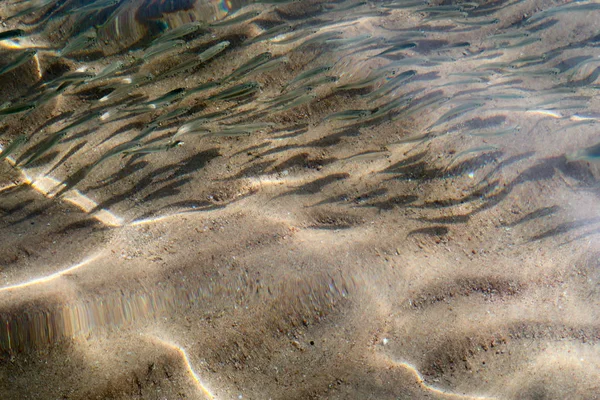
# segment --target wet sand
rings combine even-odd
[[[298,21],[320,13],[317,1],[278,6],[250,5],[263,12],[257,21],[218,28],[187,41],[196,53],[225,39],[233,43],[222,54],[195,70],[140,87],[133,95],[152,100],[177,87],[189,88],[225,76],[252,57],[266,51],[291,59],[282,68],[251,77],[261,85],[260,93],[245,104],[205,101],[211,92],[188,97],[170,108],[191,107],[194,117],[236,106],[221,120],[226,124],[268,122],[274,127],[238,137],[182,136],[183,145],[162,153],[110,158],[86,174],[89,164],[136,135],[163,111],[88,124],[74,131],[39,162],[23,168],[24,153],[70,122],[73,114],[99,107],[100,88],[71,89],[28,115],[7,116],[0,121],[1,145],[23,132],[32,137],[26,146],[0,164],[0,391],[5,399],[477,399],[598,399],[599,364],[598,165],[590,161],[570,161],[564,156],[597,143],[597,123],[577,124],[582,116],[594,116],[598,106],[595,63],[573,76],[530,73],[557,66],[566,70],[579,56],[597,55],[598,12],[563,14],[522,27],[522,19],[559,2],[525,1],[492,11],[476,20],[500,19],[490,26],[462,26],[448,19],[423,23],[424,14],[395,9],[384,15],[354,17],[352,12],[328,14],[335,23],[325,30],[340,30],[346,39],[369,32],[374,38],[392,39],[405,30],[427,32],[415,48],[401,52],[410,57],[445,57],[454,60],[399,68],[418,72],[388,98],[366,98],[372,88],[336,92],[333,87],[365,78],[368,72],[395,60],[374,56],[387,47],[379,43],[343,51],[327,46],[276,45],[273,40],[244,45],[244,41],[279,21]],[[35,61],[0,77],[1,96],[16,96],[62,62],[72,70],[85,65],[95,70],[136,53],[123,51],[142,26],[125,24],[123,40],[103,44],[104,57],[84,53],[57,62],[50,50],[39,50]],[[290,110],[264,110],[264,100],[275,96],[300,72],[331,63],[339,82],[314,88],[315,100]],[[375,109],[410,92],[415,102],[440,91],[452,100],[410,115],[402,108],[377,118],[354,121],[323,121],[329,114],[350,109]],[[546,54],[544,61],[524,69],[496,71],[480,83],[444,84],[471,78],[451,74],[486,70],[484,63],[509,62],[534,54]],[[524,47],[494,49],[489,35],[534,29],[543,40]],[[485,105],[427,130],[453,106],[480,101]],[[52,20],[40,35],[19,45],[49,47],[61,19]],[[180,60],[172,54],[140,66],[140,72],[158,74]],[[171,121],[147,139],[160,144],[186,122],[184,118]],[[517,130],[502,136],[472,136],[498,121]],[[188,22],[189,13],[172,13],[171,21]],[[552,94],[544,90],[559,87],[573,89],[573,93]],[[11,19],[5,29],[28,26]],[[426,140],[405,140],[428,133]],[[569,108],[584,101],[586,109]],[[504,93],[524,95],[504,99]]]

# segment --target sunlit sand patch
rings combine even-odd
[[[404,361],[397,361],[385,356],[385,360],[384,361],[393,365],[399,367],[403,368],[411,372],[415,377],[419,385],[424,389],[433,393],[437,395],[442,395],[447,398],[455,399],[474,400],[490,400],[497,399],[494,397],[485,396],[477,395],[465,395],[453,393],[450,391],[443,390],[427,384],[420,373],[416,367],[409,363]]]
[[[38,284],[41,284],[49,282],[62,276],[70,273],[80,268],[89,264],[95,260],[98,259],[101,254],[101,252],[89,257],[78,263],[67,268],[45,277],[37,278],[18,284],[4,287],[0,288],[0,292],[12,290],[19,289]]]
[[[22,174],[24,178],[24,183],[30,186],[35,190],[39,192],[46,197],[53,198],[57,192],[66,187],[66,185],[58,180],[50,176],[42,176],[32,177],[20,168],[16,167]],[[64,200],[72,204],[87,213],[96,208],[98,204],[91,199],[75,189],[70,189],[63,197]],[[100,222],[109,227],[117,227],[123,225],[123,219],[107,210],[102,209],[91,215]],[[15,160],[7,156],[7,160],[15,167]],[[0,190],[6,190],[17,185],[10,186],[3,188]]]
[[[19,186],[19,184],[13,183],[11,184],[9,184],[2,187],[0,187],[0,193],[4,192],[4,191],[12,189],[18,186]]]
[[[151,339],[158,342],[162,345],[178,352],[181,356],[183,360],[186,367],[187,371],[191,376],[195,384],[206,399],[214,399],[214,396],[208,389],[194,370],[190,362],[186,352],[183,348],[178,345],[168,341],[161,339],[156,336],[152,335],[146,335]]]
[[[6,41],[0,41],[0,47],[7,49],[22,49],[33,48],[34,46],[25,45],[21,42],[17,42],[13,40],[8,40]],[[41,80],[42,76],[41,67],[39,62],[39,58],[37,54],[33,58],[35,64],[36,78]]]

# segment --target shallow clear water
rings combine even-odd
[[[599,3],[543,1],[436,2],[412,1],[135,1],[8,0],[0,4],[0,391],[3,399],[177,399],[428,399],[432,398],[555,399],[596,399],[599,365],[598,167]]]

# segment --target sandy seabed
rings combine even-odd
[[[4,146],[20,134],[29,136],[27,144],[0,164],[0,399],[595,399],[600,397],[600,218],[598,168],[592,158],[576,159],[572,155],[597,142],[598,63],[578,64],[599,54],[600,11],[555,13],[538,21],[526,19],[564,2],[527,1],[484,2],[469,14],[468,21],[499,21],[493,24],[465,25],[452,18],[426,21],[435,14],[380,7],[390,2],[374,2],[335,12],[352,4],[309,1],[278,5],[251,4],[237,13],[259,10],[257,18],[186,37],[188,47],[142,64],[110,80],[73,87],[33,111],[0,119],[0,143]],[[114,61],[133,62],[147,45],[147,27],[131,16],[146,3],[133,2],[116,10],[121,30],[101,32],[95,48],[58,58],[55,43],[64,43],[83,19],[65,14],[42,19],[41,11],[5,21],[3,30],[40,27],[33,35],[4,44],[6,64],[20,48],[38,48],[35,59],[0,77],[0,101],[26,99],[39,83],[85,66],[96,73]],[[258,82],[261,90],[245,102],[207,101],[218,89],[186,97],[171,106],[131,116],[123,110],[180,87],[189,89],[225,77],[244,62],[265,51],[290,59],[279,68],[239,80]],[[133,138],[157,117],[180,107],[190,108],[183,116],[167,122],[145,139],[150,144],[166,143],[187,120],[225,110],[212,125],[268,123],[268,127],[242,136],[181,135],[183,145],[158,153],[112,157],[91,170],[90,165],[116,146]],[[203,65],[132,90],[122,101],[99,102],[109,84],[132,74],[159,74],[225,39],[230,47]],[[265,100],[276,97],[300,73],[326,64],[338,81],[314,87],[311,100],[294,108],[268,109]],[[340,86],[366,78],[387,65],[411,57],[430,60],[396,68],[417,73],[386,96],[368,96],[387,80],[357,90],[335,90]],[[111,115],[78,127],[39,160],[24,167],[24,162],[47,137],[92,109]],[[281,45],[281,37],[249,43],[250,39],[281,23],[320,29],[299,41]],[[343,110],[380,110],[402,96],[411,100],[378,116],[347,121],[324,119]],[[162,17],[175,27],[207,15],[203,4],[194,10],[166,12]],[[365,45],[332,42],[301,45],[303,41],[327,31],[339,31],[338,40],[365,35]],[[376,56],[404,36],[417,47]],[[478,107],[439,121],[451,108],[471,103]],[[0,7],[4,19],[21,6],[7,3]],[[411,112],[435,96],[448,99]],[[510,47],[533,35],[542,40]],[[489,36],[506,33],[516,36],[493,41]]]

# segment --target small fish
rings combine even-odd
[[[414,48],[417,47],[417,44],[413,42],[409,42],[411,43],[403,43],[395,45],[377,54],[376,57],[378,57],[387,54]]]
[[[15,29],[11,30],[0,32],[0,41],[4,40],[8,40],[25,36],[26,34],[25,30],[19,29]]]
[[[440,6],[436,6],[426,7],[419,9],[418,9],[413,12],[441,13],[451,12],[458,11],[462,11],[465,9],[460,5],[444,5]]]
[[[529,37],[519,42],[508,45],[498,45],[494,48],[499,49],[512,49],[521,47],[536,43],[542,40],[541,38],[537,37]]]
[[[7,157],[15,151],[25,143],[28,139],[26,135],[21,134],[14,139],[7,145],[3,148],[1,153],[0,154],[0,161],[4,160]]]
[[[180,140],[176,140],[162,145],[141,147],[137,149],[132,150],[128,150],[122,151],[123,155],[124,156],[137,155],[135,154],[141,155],[160,152],[167,151],[173,148],[181,146],[185,143]]]
[[[288,64],[290,61],[288,57],[282,56],[283,57],[278,57],[267,62],[254,69],[247,74],[250,76],[254,74],[268,72],[276,69],[283,64]]]
[[[347,90],[353,90],[362,89],[366,87],[372,86],[376,81],[384,77],[385,73],[381,71],[370,74],[365,78],[361,80],[337,86],[335,89],[336,91]]]
[[[260,15],[262,11],[255,10],[257,11],[251,11],[238,15],[237,15],[209,24],[213,27],[221,27],[228,26],[241,23],[252,19]]]
[[[96,11],[112,7],[118,4],[120,0],[99,0],[92,3],[82,7],[78,7],[73,9],[68,12],[68,14],[79,14]]]
[[[520,130],[520,126],[516,125],[517,126],[513,126],[489,132],[485,131],[483,131],[469,132],[469,135],[479,137],[494,137],[501,136],[517,132]]]
[[[240,124],[234,125],[222,125],[222,131],[244,131],[250,133],[260,130],[263,130],[268,128],[272,128],[275,124],[266,122],[259,122],[257,123]]]
[[[282,105],[287,102],[292,101],[298,97],[309,92],[313,90],[313,88],[308,86],[302,86],[287,93],[271,99],[265,100],[260,100],[265,103],[271,104],[276,107],[277,106]]]
[[[438,118],[438,120],[428,127],[428,131],[429,130],[442,124],[458,116],[458,115],[466,113],[474,110],[484,105],[483,103],[477,102],[469,102],[451,109]]]
[[[177,88],[168,92],[156,99],[152,101],[145,103],[152,106],[157,107],[161,105],[170,104],[174,102],[183,98],[186,94],[186,88]]]
[[[212,89],[221,85],[222,83],[219,81],[210,81],[192,88],[187,91],[186,97],[194,95],[198,93],[206,91]]]
[[[494,73],[490,71],[480,72],[474,71],[470,71],[468,72],[464,72],[450,73],[449,76],[459,76],[474,77],[485,78],[490,76]]]
[[[346,11],[366,5],[368,5],[368,2],[364,1],[358,1],[360,2],[352,3],[352,1],[349,5],[343,6],[335,6],[324,4],[323,9],[327,12],[339,12]]]
[[[110,77],[120,70],[124,67],[125,63],[121,61],[117,61],[110,64],[104,68],[97,74],[93,77],[87,80],[88,83],[100,80],[106,78]]]
[[[201,133],[207,133],[211,131],[206,127],[207,123],[214,119],[222,116],[228,113],[226,110],[224,111],[220,111],[209,114],[204,115],[188,121],[183,125],[182,124],[175,134],[171,139],[175,139],[174,138],[184,134],[200,132]]]
[[[373,120],[389,113],[399,108],[407,106],[413,101],[412,97],[400,97],[393,100],[386,104],[379,107],[369,116],[369,120]]]
[[[293,32],[289,35],[281,39],[276,41],[272,41],[273,44],[280,45],[285,45],[289,44],[294,43],[300,40],[318,32],[318,29],[306,29],[295,32]]]
[[[16,58],[13,62],[0,69],[0,76],[15,69],[19,67],[27,62],[37,55],[37,50],[25,50],[18,56]]]
[[[177,118],[187,113],[191,110],[191,107],[180,107],[182,108],[177,108],[167,113],[162,115],[155,120],[154,123],[159,124],[166,121]]]
[[[183,47],[187,44],[184,40],[173,40],[171,41],[160,42],[148,48],[144,52],[142,59],[146,62],[158,56]]]
[[[534,55],[521,57],[509,63],[508,66],[511,68],[521,68],[531,64],[542,62],[546,60],[548,55],[544,54],[540,54],[542,55]]]
[[[255,43],[273,38],[292,29],[291,25],[287,24],[282,24],[273,27],[254,37],[250,39],[245,43],[249,45]]]
[[[346,158],[340,159],[340,161],[344,161],[348,162],[353,161],[370,161],[384,157],[388,157],[391,154],[390,151],[384,150],[386,151],[370,151],[357,154]]]
[[[339,79],[339,77],[335,76],[322,76],[306,83],[306,87],[307,86],[315,88],[322,85],[336,83]]]
[[[347,110],[339,112],[334,113],[324,118],[324,121],[338,121],[355,120],[365,118],[372,114],[372,110],[360,109],[355,109],[351,110]]]
[[[168,30],[161,35],[152,42],[152,46],[153,45],[163,42],[168,42],[191,34],[196,32],[202,27],[202,23],[196,21],[178,27],[173,29]]]
[[[480,21],[471,21],[467,19],[453,19],[452,21],[463,25],[472,26],[483,26],[497,24],[500,22],[500,19],[496,18],[493,19]]]
[[[72,83],[72,82],[67,81],[58,86],[57,88],[49,92],[45,92],[40,95],[35,101],[35,102],[38,107],[46,103],[52,99],[63,93]]]
[[[337,48],[343,48],[343,46],[346,46],[358,43],[371,38],[373,36],[370,34],[363,34],[354,37],[348,38],[338,38],[326,39],[325,42],[327,44],[332,44],[340,47]]]
[[[298,47],[301,48],[312,45],[317,44],[324,44],[328,40],[344,35],[344,31],[327,31],[329,32],[324,32],[302,42]]]
[[[583,2],[573,1],[562,5],[545,10],[537,14],[535,14],[526,21],[527,24],[552,16],[562,13],[573,12],[583,12],[596,11],[600,10],[600,3],[589,2]]]
[[[260,90],[260,85],[256,82],[249,82],[247,83],[239,84],[232,87],[224,90],[214,95],[209,97],[208,100],[221,100],[228,101],[233,100],[250,95]]]
[[[73,53],[81,51],[95,44],[97,39],[95,34],[84,33],[76,37],[72,40],[68,42],[66,46],[61,50],[59,51],[59,55],[63,57]]]
[[[509,32],[498,34],[492,35],[487,37],[488,40],[498,40],[513,39],[527,37],[531,34],[527,32],[521,32],[517,31],[515,32]]]
[[[286,111],[304,104],[313,100],[317,97],[316,96],[315,94],[310,93],[301,96],[297,98],[297,99],[293,101],[275,108],[276,111]]]
[[[225,130],[223,131],[210,132],[206,135],[208,136],[217,137],[231,137],[246,136],[250,135],[251,132],[250,132],[243,130]]]
[[[414,136],[410,136],[399,140],[399,141],[392,143],[392,145],[402,144],[406,144],[411,143],[423,141],[429,138],[430,134],[428,131],[427,133],[420,135]]]
[[[199,131],[204,132],[210,132],[210,130],[205,127],[206,123],[210,121],[210,118],[200,117],[193,120],[187,122],[179,128],[173,137],[174,138],[184,134],[191,133]]]
[[[74,72],[68,73],[56,78],[53,80],[44,84],[43,86],[53,87],[65,82],[72,82],[70,83],[80,82],[94,78],[95,74],[92,72],[82,72],[76,71]]]
[[[34,13],[55,2],[55,0],[41,0],[39,1],[34,3],[31,7],[27,7],[20,11],[6,18],[6,20],[8,20],[21,17],[21,16]]]
[[[69,131],[86,123],[102,116],[104,114],[100,111],[95,111],[97,112],[90,113],[76,120],[72,123],[56,132],[56,134],[62,133],[66,133],[65,134]]]
[[[333,65],[329,64],[331,65],[326,65],[314,68],[310,70],[306,71],[302,73],[297,76],[284,87],[284,88],[306,79],[308,79],[323,73],[330,71],[333,67]]]
[[[33,155],[25,162],[24,166],[27,166],[38,160],[40,158],[63,139],[67,135],[67,131],[57,132],[50,135],[47,139],[43,141]]]
[[[205,62],[211,59],[223,51],[230,45],[229,41],[225,40],[212,46],[203,52],[199,54],[198,58],[202,61],[200,62]]]
[[[156,80],[160,80],[166,77],[170,76],[174,76],[178,74],[195,68],[202,64],[204,61],[198,57],[199,58],[193,58],[183,62],[175,66],[160,74],[156,78]]]
[[[384,96],[396,89],[403,84],[409,79],[416,75],[417,71],[415,70],[409,70],[401,73],[393,77],[387,82],[378,89],[365,96],[371,98],[371,101],[375,98]]]
[[[394,9],[406,9],[419,6],[427,5],[427,2],[422,0],[398,0],[391,3],[381,5],[381,8]]]
[[[247,62],[243,64],[239,67],[227,77],[222,82],[227,82],[232,80],[236,80],[246,75],[255,69],[269,61],[272,57],[272,52],[265,52],[259,54],[251,59]]]
[[[438,87],[447,87],[456,85],[460,85],[473,84],[486,82],[482,79],[474,78],[473,79],[469,79],[461,80],[450,82],[437,86]]]
[[[126,152],[133,148],[137,147],[141,147],[141,142],[134,140],[132,140],[118,145],[108,151],[99,159],[93,164],[91,168],[95,167],[106,160],[115,156]]]
[[[424,22],[429,22],[441,20],[445,20],[459,18],[464,18],[468,17],[468,13],[467,12],[457,11],[449,11],[451,12],[437,13],[436,13],[427,17],[422,20]]]
[[[507,76],[540,76],[553,75],[557,75],[561,72],[559,68],[548,68],[544,69],[527,71],[517,71],[507,74]]]
[[[482,69],[486,70],[495,69],[502,69],[509,68],[510,64],[507,62],[494,62],[492,63],[486,63],[475,68],[478,69]]]
[[[159,127],[159,123],[155,121],[148,125],[137,135],[131,140],[134,141],[140,141],[144,139],[150,135]]]
[[[493,151],[498,149],[498,146],[492,145],[487,145],[489,146],[484,146],[468,149],[459,153],[455,155],[447,166],[446,169],[447,170],[459,159],[464,156],[468,154],[476,153],[487,152]]]
[[[441,94],[429,99],[419,104],[412,108],[410,108],[404,112],[403,111],[402,117],[407,117],[412,115],[428,107],[433,109],[433,106],[438,106],[450,100],[450,97],[445,97]]]
[[[31,110],[35,108],[37,104],[35,103],[29,103],[25,104],[21,104],[14,106],[1,109],[0,110],[0,117],[17,114],[23,112]]]

